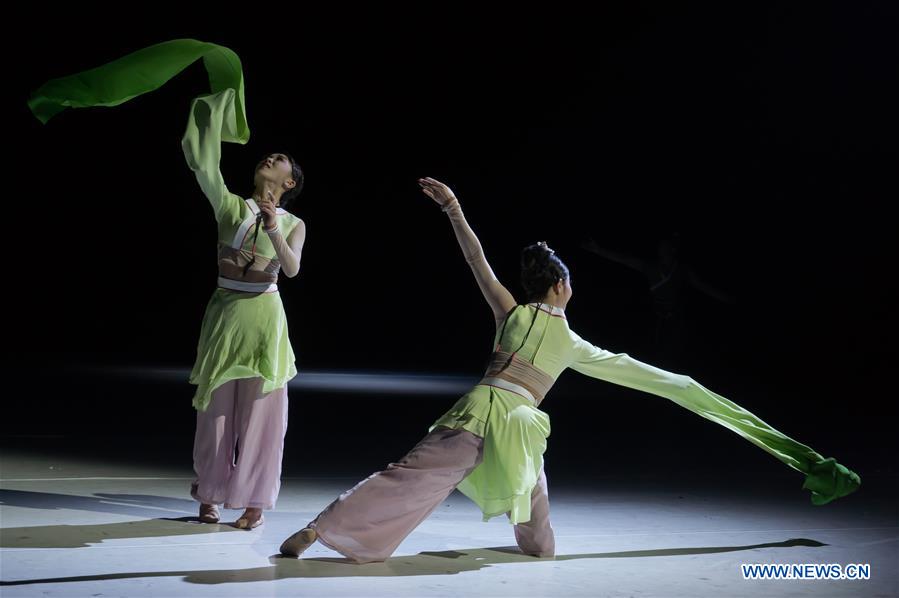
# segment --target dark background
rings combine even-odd
[[[290,151],[306,170],[306,189],[291,208],[309,228],[300,277],[280,281],[301,377],[308,370],[479,375],[491,346],[492,319],[441,211],[416,188],[417,177],[432,176],[453,187],[499,278],[517,293],[518,254],[524,245],[545,239],[570,266],[575,294],[566,312],[572,329],[597,344],[692,376],[802,442],[866,475],[896,466],[896,274],[896,24],[888,3],[716,6],[610,2],[589,13],[513,12],[498,18],[477,12],[288,11],[288,4],[227,10],[228,20],[159,14],[123,6],[113,13],[49,13],[27,8],[9,23],[19,37],[7,40],[7,168],[8,266],[4,278],[6,377],[2,431],[4,445],[86,447],[121,438],[152,449],[136,457],[100,451],[106,459],[171,457],[189,466],[194,421],[188,384],[101,373],[119,367],[191,367],[204,308],[216,277],[214,219],[179,150],[190,99],[206,91],[205,72],[198,63],[163,88],[113,109],[68,110],[43,126],[26,109],[27,94],[48,79],[84,70],[159,41],[187,36],[228,46],[243,59],[251,140],[246,146],[226,144],[221,168],[232,191],[249,195],[255,162],[269,151]],[[670,403],[567,372],[544,404],[554,421],[548,461],[558,473],[671,464],[671,469],[722,465],[779,474],[785,469],[756,447]],[[327,455],[344,455],[355,473],[398,458],[456,398],[318,392],[292,394],[285,468],[299,473],[327,467]],[[692,289],[685,296],[687,334],[676,353],[659,354],[652,343],[653,313],[647,285],[638,273],[582,250],[587,238],[616,251],[651,259],[659,238],[675,232],[681,236],[683,258],[703,280],[734,298],[725,304]]]

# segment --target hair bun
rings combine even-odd
[[[555,251],[549,247],[545,241],[541,241],[537,243],[537,246],[543,249],[551,255],[555,255]]]
[[[544,240],[524,248],[521,253],[521,283],[529,302],[541,298],[547,292],[548,288],[560,280],[568,277],[568,269]]]
[[[548,265],[555,252],[543,241],[526,247],[522,250],[521,257],[521,264],[523,268],[529,269],[545,267]]]
[[[547,263],[550,255],[551,255],[544,247],[534,244],[523,249],[521,255],[521,266],[525,269],[532,269],[539,268]]]

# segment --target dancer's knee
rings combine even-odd
[[[551,557],[555,555],[555,546],[554,535],[551,528],[546,530],[541,530],[539,534],[529,533],[531,530],[522,529],[517,527],[515,536],[520,549],[525,554],[541,558],[547,557]]]

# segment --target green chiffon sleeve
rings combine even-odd
[[[803,488],[810,490],[813,505],[822,505],[855,491],[860,485],[860,476],[831,458],[825,458],[807,446],[796,441],[777,430],[734,402],[705,388],[690,377],[669,372],[638,361],[623,353],[613,353],[599,348],[577,337],[574,360],[569,367],[582,374],[666,398],[686,409],[731,430],[806,476]]]

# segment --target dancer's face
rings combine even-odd
[[[296,185],[292,177],[292,166],[290,160],[286,155],[278,153],[272,153],[257,164],[254,181],[257,186],[266,181],[273,183],[282,188],[286,191]]]

